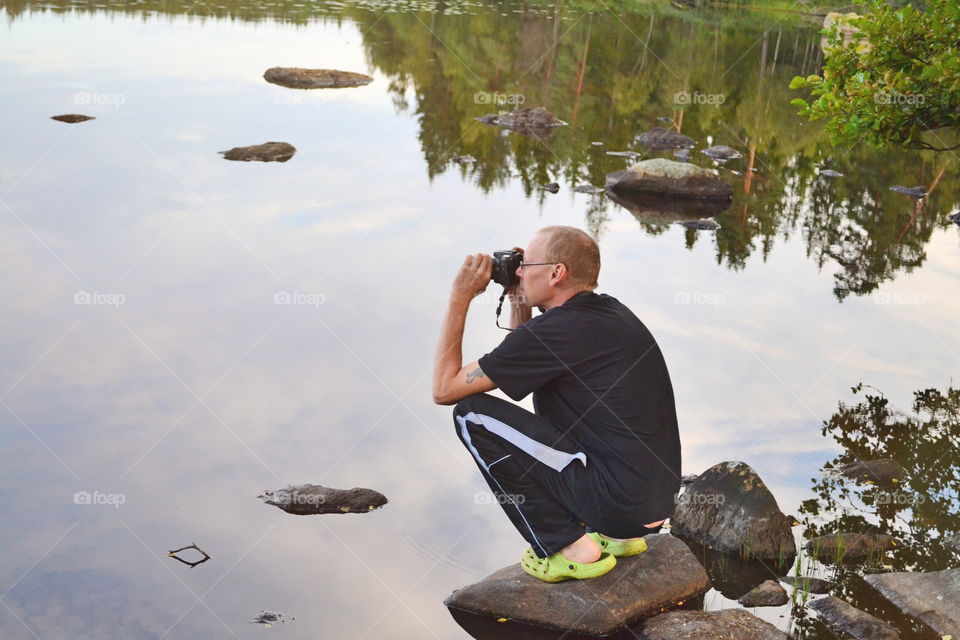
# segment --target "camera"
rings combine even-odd
[[[515,250],[503,250],[493,252],[492,275],[492,281],[506,288],[513,286],[519,283],[519,277],[515,274],[523,260],[523,253]]]

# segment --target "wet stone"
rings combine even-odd
[[[559,192],[560,188],[559,184],[555,182],[551,182],[543,186],[542,188],[547,191],[551,193],[555,194]]]
[[[715,231],[721,228],[721,225],[712,219],[706,218],[697,220],[679,222],[679,224],[689,229],[708,231]]]
[[[544,107],[527,107],[509,113],[495,114],[489,114],[476,118],[480,122],[505,128],[526,135],[541,138],[550,134],[554,128],[568,124],[561,120]]]
[[[838,177],[842,177],[845,175],[832,169],[823,169],[818,172],[818,175],[834,178]]]
[[[459,156],[452,158],[452,161],[459,164],[468,164],[473,163],[477,160],[473,156],[468,154],[469,155],[465,155]]]
[[[652,149],[669,149],[692,148],[697,144],[694,140],[678,132],[660,127],[655,127],[650,130],[639,135],[635,138],[637,142]]]
[[[609,173],[606,177],[606,186],[610,189],[618,191],[636,191],[688,198],[717,199],[730,199],[732,195],[732,188],[714,169],[702,168],[689,163],[676,162],[662,158],[654,158],[639,162],[626,170]]]
[[[607,151],[605,155],[617,157],[635,158],[641,155],[639,152],[632,151],[626,150],[628,151]]]
[[[640,620],[678,606],[684,601],[706,592],[711,587],[706,572],[683,542],[667,534],[646,535],[648,550],[636,556],[618,558],[616,567],[605,575],[589,580],[572,580],[550,584],[527,575],[517,563],[501,569],[476,583],[455,591],[444,603],[449,609],[537,626],[583,634],[604,636]]]
[[[328,69],[317,69],[295,68],[274,67],[267,70],[263,76],[266,81],[289,88],[304,89],[354,87],[366,85],[372,82],[373,78],[364,74],[353,72]]]
[[[578,185],[573,188],[574,191],[580,193],[595,194],[600,193],[605,190],[602,188],[587,184],[584,185]]]
[[[742,157],[742,154],[738,151],[726,145],[715,145],[702,150],[701,152],[714,160],[725,161]]]
[[[226,151],[217,152],[223,154],[224,159],[235,161],[285,162],[292,158],[296,151],[295,147],[287,143],[281,142],[268,142],[263,144],[240,147],[236,147]]]
[[[810,602],[810,608],[814,610],[828,627],[842,636],[845,635],[856,640],[899,640],[899,632],[891,625],[865,612],[834,596],[829,596]]]
[[[906,473],[903,467],[896,461],[892,459],[879,459],[868,461],[856,461],[839,467],[834,471],[840,475],[853,479],[885,485],[901,481]]]
[[[951,635],[955,638],[960,638],[960,569],[949,569],[941,571],[924,573],[910,573],[904,572],[867,575],[864,579],[885,598],[906,615],[921,621],[942,636]]]
[[[298,486],[291,486],[281,489],[266,491],[258,497],[266,503],[277,507],[291,514],[300,515],[342,513],[366,513],[385,505],[388,501],[384,495],[374,490],[363,488],[355,488],[344,490],[325,487],[318,485],[307,484]]]
[[[834,583],[830,581],[814,577],[793,576],[780,577],[780,581],[794,588],[814,595],[827,594],[834,588]]]
[[[255,624],[260,624],[269,627],[275,624],[283,623],[287,622],[283,613],[267,610],[263,610],[248,622]]]
[[[77,123],[95,119],[95,117],[79,114],[65,114],[61,115],[51,116],[51,119],[66,123]]]
[[[662,614],[645,621],[640,627],[641,637],[647,640],[790,640],[788,636],[769,623],[762,620],[742,609],[728,609],[720,611],[675,611]]]
[[[740,604],[746,607],[775,606],[781,606],[787,603],[789,599],[787,592],[776,580],[767,580],[753,589],[738,600]]]
[[[679,496],[677,509],[671,522],[674,535],[700,543],[713,549],[747,557],[789,562],[796,554],[796,545],[793,537],[791,520],[781,512],[773,495],[753,469],[747,463],[732,461],[718,464],[704,472]]]
[[[870,534],[840,533],[822,536],[809,540],[804,548],[809,554],[822,562],[857,562],[877,558],[885,552],[898,546],[896,539],[889,535],[881,534]]]
[[[690,162],[692,157],[692,151],[688,148],[684,148],[682,149],[678,149],[673,152],[673,157],[677,160],[683,162]]]
[[[923,198],[928,194],[925,186],[906,187],[901,185],[895,185],[890,187],[890,190],[914,198]]]

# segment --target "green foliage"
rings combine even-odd
[[[798,98],[790,101],[812,120],[828,118],[826,130],[833,144],[854,144],[863,140],[876,147],[890,142],[914,148],[944,150],[960,147],[956,142],[960,117],[960,6],[955,0],[929,0],[924,11],[909,5],[896,9],[881,0],[869,0],[870,13],[857,17],[842,16],[824,31],[827,56],[822,75],[796,76],[790,84],[791,89],[809,89],[810,99]]]

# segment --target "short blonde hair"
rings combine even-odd
[[[544,261],[562,263],[566,266],[570,283],[577,287],[592,290],[598,286],[598,278],[600,267],[600,254],[598,245],[588,234],[577,228],[569,226],[556,225],[543,228],[538,233],[547,235],[544,247]]]

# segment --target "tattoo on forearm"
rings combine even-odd
[[[481,368],[477,367],[466,375],[466,383],[469,384],[476,380],[481,378],[485,375]]]

